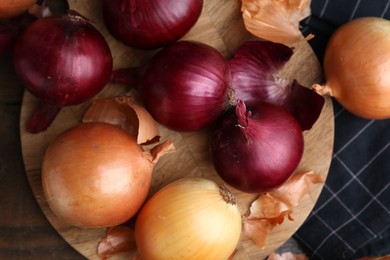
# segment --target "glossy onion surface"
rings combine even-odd
[[[42,171],[42,180],[44,194],[50,207],[55,214],[69,224],[82,227],[108,227],[118,225],[126,221],[136,214],[146,198],[150,187],[152,170],[154,165],[148,159],[147,153],[137,143],[135,137],[118,127],[107,123],[83,123],[62,133],[50,144],[43,158]]]
[[[113,36],[131,47],[142,49],[151,49],[165,46],[178,40],[183,36],[191,29],[198,19],[201,13],[203,5],[203,0],[187,0],[183,1],[173,0],[103,0],[103,15],[105,23],[108,29]]]
[[[236,107],[223,116],[216,126],[211,138],[211,147],[213,162],[217,172],[223,180],[233,187],[239,190],[250,193],[260,193],[282,185],[294,172],[300,161],[303,153],[304,144],[302,132],[300,125],[290,113],[282,107],[265,103],[261,103],[251,106],[247,110],[244,103],[239,101]]]
[[[113,64],[110,50],[103,36],[84,18],[79,15],[75,12],[69,12],[71,13],[59,16],[52,16],[39,19],[28,27],[23,33],[17,42],[14,54],[14,62],[16,71],[27,89],[34,95],[46,103],[59,106],[72,105],[79,104],[89,99],[101,91],[110,78]]]
[[[179,131],[194,131],[199,130],[208,126],[225,110],[231,83],[231,77],[229,67],[227,62],[220,52],[208,45],[199,42],[183,41],[179,41],[164,49],[156,55],[146,71],[141,84],[141,91],[146,106],[149,111],[156,120],[168,128]]]

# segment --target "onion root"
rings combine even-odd
[[[32,116],[27,123],[26,128],[27,131],[31,133],[38,133],[46,130],[51,124],[61,109],[61,107],[52,105],[42,102],[40,102],[34,112]]]
[[[318,84],[314,84],[312,87],[313,90],[318,94],[322,96],[333,96],[332,90],[329,86],[325,85]]]

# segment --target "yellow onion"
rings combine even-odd
[[[36,2],[36,0],[1,0],[0,3],[0,19],[13,17],[21,14],[31,7],[33,7]]]
[[[108,123],[100,122],[91,122],[77,125],[62,133],[54,139],[45,152],[42,165],[42,178],[43,192],[52,211],[62,220],[69,224],[81,227],[109,227],[118,225],[128,220],[136,214],[143,204],[148,194],[150,188],[153,169],[160,156],[173,149],[173,143],[169,140],[157,145],[149,151],[145,151],[136,141],[135,137],[119,127]]]
[[[313,87],[314,91],[322,95],[329,95],[333,97],[348,111],[362,118],[375,119],[381,119],[390,118],[390,21],[381,18],[369,17],[355,19],[338,28],[331,37],[325,50],[324,63],[324,74],[326,83],[322,85],[316,83]]]
[[[204,260],[227,259],[234,251],[239,241],[241,232],[241,217],[235,197],[230,193],[226,187],[219,187],[215,182],[203,178],[187,177],[172,182],[153,195],[146,203],[138,215],[135,227],[135,237],[139,258],[144,259],[200,259]]]

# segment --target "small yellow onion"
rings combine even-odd
[[[348,111],[360,117],[370,119],[383,119],[390,118],[390,21],[381,18],[371,17],[364,17],[355,19],[338,28],[331,37],[325,50],[324,63],[324,74],[326,83],[322,85],[316,83],[313,87],[314,91],[322,95],[329,95],[333,97]]]
[[[204,260],[227,259],[235,250],[240,238],[242,222],[236,199],[225,186],[220,187],[214,182],[207,179],[195,177],[187,177],[172,182],[160,190],[149,199],[140,212],[135,225],[135,237],[139,258],[144,259],[200,259]]]

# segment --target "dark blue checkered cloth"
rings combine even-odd
[[[362,119],[352,115],[333,100],[335,113],[335,133],[333,157],[329,173],[322,193],[311,214],[302,226],[293,237],[306,249],[311,259],[354,259],[364,256],[381,256],[390,254],[390,120],[370,120]],[[375,16],[390,19],[390,0],[311,0],[312,15],[302,23],[302,31],[305,35],[311,33],[317,35],[310,42],[321,63],[327,41],[336,28],[354,18],[365,16]]]

